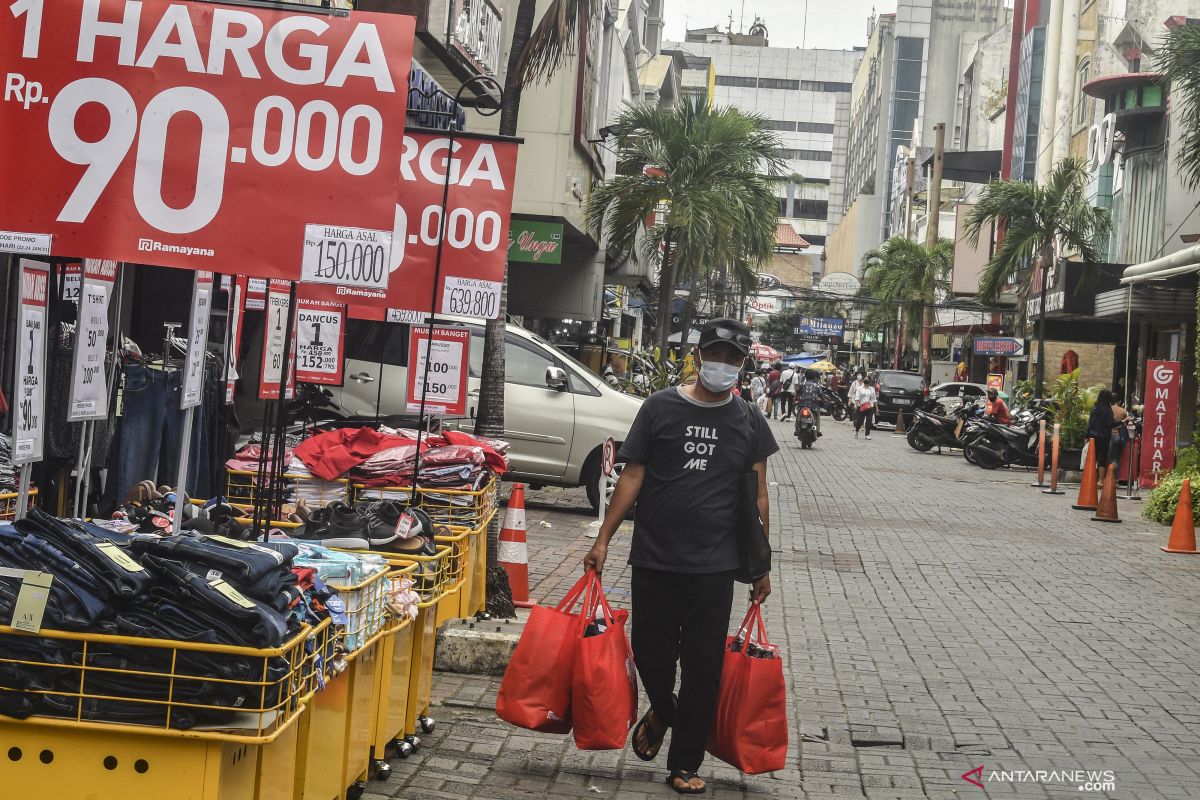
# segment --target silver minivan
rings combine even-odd
[[[511,470],[508,477],[535,485],[585,486],[593,507],[598,503],[601,447],[608,436],[622,443],[640,407],[641,399],[615,390],[588,369],[535,334],[510,322],[506,330],[505,439],[511,443],[509,458]],[[378,397],[382,415],[404,414],[410,326],[403,324],[349,320],[345,348],[345,384],[343,388],[330,387],[336,401],[353,415],[374,416]],[[439,317],[439,323],[463,325],[471,331],[468,418],[445,419],[446,427],[472,429],[482,370],[484,323],[480,320]]]

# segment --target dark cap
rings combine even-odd
[[[730,318],[717,318],[709,321],[700,327],[699,345],[701,349],[717,344],[727,344],[732,346],[744,355],[748,355],[753,341],[748,327],[740,321]]]

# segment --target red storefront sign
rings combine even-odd
[[[415,20],[396,14],[351,12],[347,15],[262,9],[159,0],[19,0],[0,12],[0,47],[7,64],[0,104],[0,171],[7,187],[37,187],[0,194],[0,240],[8,250],[44,246],[54,256],[82,256],[196,269],[235,265],[239,272],[271,277],[367,283],[362,266],[323,259],[331,245],[352,236],[380,257],[393,227]],[[380,280],[386,264],[377,257]]]
[[[1180,361],[1148,360],[1146,368],[1145,395],[1141,449],[1140,482],[1143,489],[1156,486],[1162,475],[1173,468],[1175,461],[1176,431],[1182,380],[1182,366]]]
[[[496,319],[507,254],[509,225],[518,143],[470,134],[456,134],[453,154],[449,154],[449,138],[445,135],[411,130],[405,135],[400,167],[399,201],[394,208],[389,284],[386,291],[362,287],[306,286],[303,295],[348,305],[352,318],[407,322],[424,320],[433,301],[437,312]],[[448,174],[449,182],[441,277],[435,296],[433,286],[444,186]]]

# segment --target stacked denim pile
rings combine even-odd
[[[326,616],[329,593],[325,587],[301,586],[291,564],[299,549],[287,543],[254,544],[214,536],[123,534],[85,523],[60,520],[35,509],[14,525],[0,525],[0,566],[54,575],[41,626],[47,629],[275,649],[301,630],[302,623],[316,625]],[[21,718],[34,714],[189,728],[199,724],[226,724],[240,708],[268,708],[290,691],[289,682],[303,679],[283,657],[253,658],[166,648],[89,645],[65,639],[0,634],[0,713]],[[0,624],[11,624],[22,578],[0,575]],[[137,700],[168,700],[216,708],[198,709],[173,707],[168,721],[165,706]],[[70,695],[80,694],[80,666],[124,670],[129,672],[86,671],[81,698]]]

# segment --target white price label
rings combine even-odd
[[[343,322],[343,315],[340,311],[306,308],[300,307],[297,312],[297,370],[301,380],[313,381],[323,376],[338,376],[341,370],[340,345]]]
[[[198,273],[195,277],[183,388],[180,407],[184,409],[200,405],[203,393],[204,363],[207,344],[212,290],[212,273]]]
[[[263,354],[263,383],[276,385],[280,383],[283,371],[283,355],[286,329],[289,310],[289,297],[285,294],[272,293],[268,295],[266,344]]]
[[[34,255],[51,255],[52,234],[43,234],[8,231],[0,231],[0,252],[10,252]]]
[[[309,224],[305,230],[302,264],[302,281],[377,289],[387,289],[392,242],[392,232],[331,225]]]
[[[423,339],[418,342],[418,352],[414,378],[415,394],[419,399],[424,387],[427,407],[443,408],[457,403],[460,395],[460,382],[462,378],[460,367],[463,361],[463,343],[458,341],[448,341],[434,340],[431,350],[428,339]],[[429,361],[428,368],[428,382],[426,385],[426,365],[427,357]]]
[[[67,265],[66,270],[63,275],[62,296],[63,300],[75,302],[79,301],[82,288],[82,266],[71,265]]]
[[[43,454],[45,393],[46,318],[49,278],[47,266],[26,260],[20,260],[20,295],[21,301],[17,326],[17,358],[15,364],[12,463],[22,464],[41,460]]]
[[[386,321],[394,323],[403,323],[412,324],[425,322],[429,316],[428,312],[389,308],[387,311]]]
[[[503,284],[497,282],[448,276],[444,283],[441,313],[493,319],[499,317],[500,296]]]
[[[73,364],[71,392],[68,408],[68,421],[74,421],[107,418],[107,383],[104,366],[108,328],[109,285],[100,281],[88,281],[84,283],[80,305]]]
[[[265,309],[265,298],[267,291],[267,280],[258,278],[249,278],[247,285],[247,295],[245,303],[245,310],[250,311],[260,311]]]

